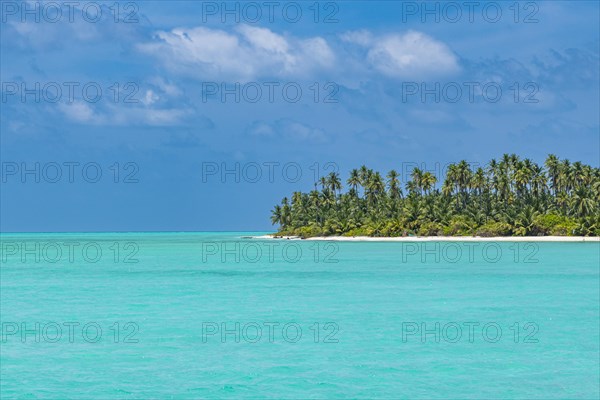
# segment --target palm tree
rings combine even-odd
[[[423,171],[415,166],[411,174],[411,178],[413,183],[414,189],[420,194],[421,194],[423,187],[423,181],[422,179],[423,175]]]
[[[532,192],[534,196],[538,197],[547,192],[547,183],[548,179],[544,172],[542,167],[536,164],[535,164],[532,170],[531,176],[531,180]]]
[[[558,184],[559,190],[569,193],[573,185],[572,184],[572,177],[571,164],[569,160],[563,160],[560,165],[560,168],[558,176]]]
[[[359,171],[357,169],[353,169],[350,173],[350,175],[347,181],[347,184],[353,189],[356,194],[358,193],[357,189],[361,184],[361,180]]]
[[[388,172],[387,177],[388,188],[389,194],[391,199],[397,199],[402,197],[402,190],[400,184],[399,176],[398,171],[392,170]]]
[[[320,183],[322,192],[325,193],[328,187],[328,181],[326,177],[320,177],[319,182]]]
[[[446,179],[443,184],[442,189],[442,194],[447,197],[449,197],[452,195],[454,188],[450,180]]]
[[[370,174],[371,170],[369,169],[364,165],[363,164],[360,168],[359,173],[359,177],[362,185],[365,186],[366,183]]]
[[[270,212],[272,213],[271,218],[272,225],[278,224],[283,226],[283,222],[282,217],[281,208],[279,205],[275,205],[274,209]]]
[[[558,158],[553,154],[549,154],[545,162],[545,165],[547,169],[550,180],[550,186],[554,193],[552,193],[556,196],[558,190],[557,185],[558,181],[558,177],[560,169],[560,162]]]
[[[282,201],[281,214],[281,220],[282,224],[284,227],[289,225],[291,221],[291,210],[288,199],[287,197],[284,197]]]
[[[347,180],[349,191],[344,195],[339,174],[333,173],[319,179],[321,191],[316,188],[308,193],[293,192],[290,203],[286,197],[271,210],[271,223],[278,224],[281,232],[305,236],[307,231],[328,234],[400,235],[409,232],[438,233],[444,231],[459,234],[474,233],[493,222],[500,222],[509,226],[502,231],[521,235],[536,234],[548,230],[539,226],[547,215],[552,214],[551,221],[557,216],[577,234],[600,235],[600,169],[578,162],[562,161],[550,154],[542,167],[528,158],[521,159],[514,154],[506,154],[498,161],[492,159],[486,168],[477,168],[474,172],[465,160],[449,165],[441,189],[436,189],[437,177],[430,172],[415,168],[405,186],[408,191],[407,197],[403,197],[399,175],[395,170],[389,171],[384,180],[379,172],[364,167],[352,170]],[[364,198],[358,195],[359,186],[363,188]]]
[[[516,190],[517,195],[520,196],[525,193],[527,189],[527,185],[529,181],[529,173],[528,166],[523,163],[518,163],[515,168],[514,179]]]
[[[334,172],[331,172],[328,177],[327,181],[330,189],[332,193],[336,193],[337,191],[342,189],[341,181],[338,173]]]
[[[484,170],[482,168],[478,168],[473,176],[472,180],[471,181],[471,188],[475,190],[476,194],[481,195],[486,187],[486,179]]]
[[[378,200],[385,192],[385,185],[382,177],[379,172],[375,172],[369,176],[369,180],[367,184],[369,191],[370,195],[372,196],[372,200]]]
[[[573,187],[578,187],[583,184],[584,180],[584,170],[583,165],[581,162],[577,161],[572,164],[572,173]]]
[[[572,206],[572,211],[574,215],[581,217],[585,217],[593,214],[596,208],[596,204],[592,198],[592,193],[590,190],[583,187],[578,187],[575,191],[572,198],[573,205]]]
[[[531,232],[534,225],[534,219],[540,214],[533,207],[529,206],[521,211],[517,216],[515,225],[518,230],[518,233],[523,236],[527,235]]]
[[[458,163],[457,168],[457,183],[461,192],[466,192],[467,188],[469,187],[472,176],[472,172],[468,163],[464,159]]]
[[[421,184],[422,188],[427,195],[435,185],[437,182],[437,178],[432,174],[429,171],[424,173],[421,177]]]

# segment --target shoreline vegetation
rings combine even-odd
[[[492,237],[468,236],[418,236],[396,237],[342,236],[329,236],[307,237],[305,238],[297,236],[280,236],[275,234],[273,235],[253,236],[248,238],[255,239],[271,239],[294,240],[321,241],[360,242],[483,242],[580,242],[600,242],[600,237],[596,236],[514,236]]]
[[[440,180],[430,172],[415,168],[407,182],[400,182],[400,174],[393,169],[385,176],[364,166],[352,170],[346,182],[349,191],[342,193],[342,182],[339,174],[333,172],[319,180],[310,193],[294,192],[290,200],[286,197],[271,212],[271,222],[280,226],[276,234],[258,237],[266,238],[365,241],[383,240],[396,241],[485,240],[528,241],[596,241],[600,234],[600,169],[581,163],[561,160],[551,153],[542,166],[513,154],[504,154],[499,161],[492,159],[485,168],[474,169],[465,161],[449,165],[444,179]]]

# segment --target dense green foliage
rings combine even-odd
[[[290,201],[286,198],[272,210],[271,223],[280,225],[279,234],[305,237],[337,235],[352,236],[402,236],[406,235],[449,236],[473,235],[482,236],[571,235],[600,236],[600,170],[578,162],[561,161],[554,155],[549,155],[543,167],[527,159],[521,160],[518,156],[505,154],[500,161],[492,160],[487,167],[473,170],[465,160],[448,166],[446,178],[438,189],[438,177],[415,167],[403,191],[398,172],[391,170],[384,179],[381,174],[365,167],[351,171],[347,183],[349,190],[342,195],[342,183],[338,173],[332,173],[320,179],[321,191],[316,189],[308,193],[294,192]]]

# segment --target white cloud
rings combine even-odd
[[[283,36],[264,28],[241,25],[234,32],[198,27],[189,29],[177,28],[169,32],[161,31],[156,34],[156,40],[137,46],[143,52],[158,57],[172,70],[191,73],[198,77],[227,80],[248,81],[261,77],[273,76],[280,77],[297,77],[306,76],[315,70],[334,66],[335,55],[325,40],[319,37],[304,39]]]
[[[185,117],[190,114],[189,110],[173,108],[156,108],[134,107],[123,107],[120,105],[114,105],[110,104],[99,117],[97,121],[97,125],[120,126],[136,125],[141,126],[174,126],[182,123]]]
[[[420,32],[412,31],[402,34],[396,33],[380,36],[376,36],[365,30],[347,32],[339,36],[343,42],[354,44],[366,49],[366,60],[371,67],[384,75],[395,78],[419,78],[424,79],[437,76],[455,73],[460,69],[457,57],[446,44]]]
[[[459,70],[457,58],[453,52],[444,44],[420,32],[411,31],[403,35],[390,35],[377,40],[373,47],[369,50],[367,58],[374,68],[386,75],[394,77],[428,77],[434,75],[454,73]]]
[[[336,55],[327,41],[321,37],[301,38],[277,33],[267,28],[245,25],[241,25],[229,30],[213,29],[201,26],[190,28],[176,28],[170,31],[158,31],[154,40],[137,45],[140,51],[158,58],[172,71],[204,79],[246,82],[261,78],[306,78],[320,70],[336,71],[340,79],[366,63],[370,68],[370,74],[375,71],[385,76],[396,78],[428,78],[451,74],[460,71],[458,58],[447,45],[423,33],[415,31],[377,35],[367,30],[350,31],[339,35],[336,48],[342,52],[344,47],[356,49]]]
[[[292,119],[285,118],[277,120],[273,123],[267,123],[263,121],[256,121],[248,127],[247,132],[252,135],[256,136],[272,138],[284,138],[299,141],[314,141],[321,142],[325,140],[326,138],[325,132],[321,129],[310,126]]]
[[[166,108],[126,107],[111,104],[104,107],[95,105],[94,110],[89,103],[81,102],[74,102],[72,103],[58,103],[58,110],[69,120],[82,124],[102,126],[126,126],[130,125],[153,126],[168,126],[180,124],[184,118],[190,114],[189,110],[184,109]]]
[[[135,122],[142,125],[163,126],[175,125],[181,122],[181,121],[187,114],[187,110],[173,109],[161,109],[143,110],[137,109],[132,113],[133,117],[137,117]],[[128,121],[121,121],[126,125]]]
[[[249,133],[253,135],[258,136],[270,137],[275,135],[275,132],[273,128],[268,124],[264,122],[255,122],[249,129]]]
[[[253,27],[246,25],[242,25],[237,29],[251,45],[258,49],[264,50],[276,54],[286,55],[289,51],[289,44],[283,37],[274,33],[267,28]]]
[[[294,120],[284,120],[280,122],[280,130],[284,130],[285,133],[288,137],[300,140],[312,140],[321,141],[325,139],[325,133],[320,129],[312,127]]]
[[[300,45],[303,51],[303,55],[306,57],[312,57],[312,63],[317,64],[321,67],[325,68],[329,67],[333,65],[335,61],[335,56],[333,52],[330,48],[327,43],[324,39],[319,37],[314,37],[316,38],[307,39],[300,42]]]
[[[359,30],[357,31],[352,31],[346,32],[340,35],[341,40],[345,42],[361,45],[365,47],[371,45],[374,39],[374,37],[372,33],[366,30]]]
[[[150,83],[154,85],[167,95],[172,97],[176,97],[182,95],[182,91],[175,85],[167,81],[161,77],[157,77],[150,79]]]
[[[58,106],[60,111],[69,119],[76,122],[84,123],[88,123],[97,121],[97,117],[94,113],[90,105],[83,102],[74,102],[72,103],[60,103]]]
[[[140,100],[144,105],[149,106],[153,104],[159,100],[160,96],[154,93],[154,91],[150,89],[146,90],[144,98]]]

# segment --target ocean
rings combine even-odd
[[[0,397],[73,399],[230,398],[324,399],[328,398],[493,399],[596,399],[600,397],[600,243],[332,242],[248,239],[259,232],[226,233],[134,233],[2,234],[0,278],[1,349],[0,354]]]

